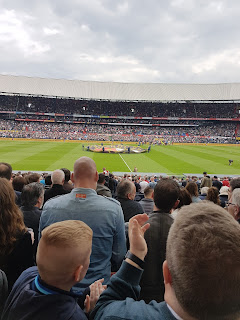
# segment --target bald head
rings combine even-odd
[[[90,158],[88,157],[82,157],[75,161],[74,166],[73,178],[74,186],[77,187],[82,187],[96,189],[96,184],[98,180],[98,175],[95,162]]]

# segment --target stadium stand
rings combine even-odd
[[[239,84],[193,85],[139,84],[91,82],[32,78],[0,75],[0,137],[14,138],[55,139],[84,140],[149,142],[158,144],[179,142],[196,143],[201,142],[234,143],[238,142],[239,116],[240,105],[238,92]]]

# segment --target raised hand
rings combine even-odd
[[[85,312],[88,313],[93,310],[101,294],[106,288],[108,286],[102,284],[104,280],[105,279],[101,279],[96,281],[90,285],[90,295],[91,296],[87,295],[84,303],[85,308],[84,309]]]
[[[150,227],[150,224],[145,222],[147,222],[149,218],[147,214],[145,212],[144,214],[140,214],[136,215],[130,219],[129,223],[129,227],[128,231],[130,244],[130,252],[132,253],[142,260],[144,260],[145,257],[147,253],[147,245],[144,236],[145,231]]]

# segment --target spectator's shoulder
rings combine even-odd
[[[68,197],[70,193],[65,193],[67,194],[59,195],[58,195],[47,200],[44,205],[43,208],[44,209],[45,209],[57,206],[65,201],[66,197]]]
[[[104,196],[103,197],[109,201],[111,201],[111,202],[116,204],[121,207],[121,205],[119,201],[113,198],[108,197]]]

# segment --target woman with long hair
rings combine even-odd
[[[207,193],[206,200],[211,201],[216,204],[219,205],[221,205],[221,202],[219,196],[219,192],[217,188],[216,187],[212,187],[208,189]]]
[[[31,235],[24,224],[23,216],[22,213],[15,202],[15,195],[11,182],[4,178],[0,178],[0,267],[6,274],[8,280],[9,290],[11,289],[14,283],[22,272],[29,267],[34,265],[32,239]]]
[[[190,193],[191,197],[193,203],[199,202],[202,200],[197,196],[199,196],[198,191],[198,187],[196,183],[192,181],[190,182],[188,182],[185,188],[186,188],[186,190]]]

